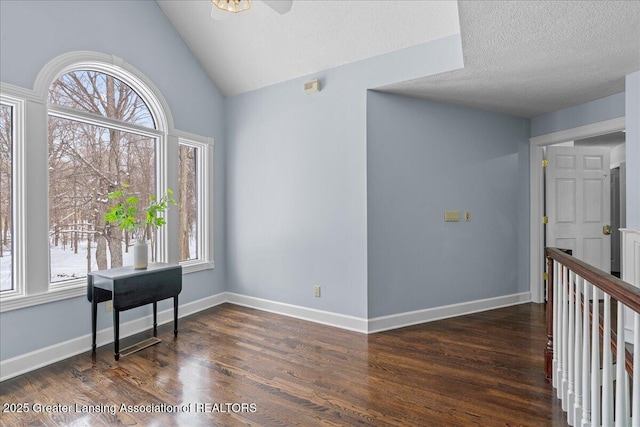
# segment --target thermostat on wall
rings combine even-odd
[[[319,92],[320,90],[320,83],[318,79],[314,79],[314,80],[309,81],[304,84],[304,89],[305,93],[309,94]]]

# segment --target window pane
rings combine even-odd
[[[196,163],[197,149],[194,147],[184,145],[180,145],[179,150],[179,186],[180,190],[179,205],[179,238],[181,250],[180,261],[199,259],[198,248],[198,202],[197,173]]]
[[[12,211],[12,155],[13,133],[13,114],[12,107],[0,104],[0,291],[14,290],[13,276]]]
[[[62,76],[51,85],[49,92],[49,102],[59,105],[147,127],[155,128],[151,112],[145,103],[132,88],[120,80],[109,75],[100,72],[83,70],[70,72]]]
[[[155,194],[155,139],[140,135],[50,116],[49,121],[49,223],[51,283],[85,276],[90,271],[133,264],[133,251],[128,251],[134,242],[129,240],[129,236],[116,227],[107,227],[103,219],[109,205],[113,203],[106,195],[119,188],[122,183],[129,183],[131,192],[141,199],[140,206],[145,207],[150,195]]]

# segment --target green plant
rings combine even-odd
[[[121,229],[129,233],[129,235],[138,240],[145,240],[149,238],[150,230],[154,230],[166,224],[165,218],[158,215],[167,211],[171,205],[176,205],[176,201],[171,197],[174,192],[170,189],[158,199],[154,194],[149,197],[149,205],[145,208],[139,208],[140,199],[133,194],[129,189],[129,185],[123,183],[120,189],[114,191],[108,194],[109,199],[117,202],[116,204],[109,207],[104,217],[105,222],[116,225]]]

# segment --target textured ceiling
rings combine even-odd
[[[254,0],[250,10],[233,15],[223,21],[211,19],[212,3],[208,0],[156,0],[160,7],[224,95],[234,95],[356,61],[459,33],[457,2],[443,1],[294,0],[291,11],[281,16],[260,1]]]
[[[624,91],[624,75],[640,70],[640,1],[460,1],[459,5],[460,21],[465,68],[451,72],[386,87],[385,89],[398,94],[464,105],[524,117],[532,117]]]
[[[233,95],[355,61],[461,32],[466,68],[397,84],[378,89],[403,95],[457,104],[524,117],[532,117],[596,99],[624,90],[624,75],[640,70],[640,1],[406,1],[369,1],[295,0],[289,13],[282,16],[255,0],[251,10],[221,22],[210,19],[211,3],[207,0],[157,0],[159,5],[224,95]]]

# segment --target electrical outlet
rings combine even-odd
[[[321,289],[320,285],[315,285],[314,288],[314,296],[316,297],[320,297],[321,295]]]
[[[111,300],[107,300],[105,304],[105,311],[108,312],[112,312],[113,310],[113,301]]]

